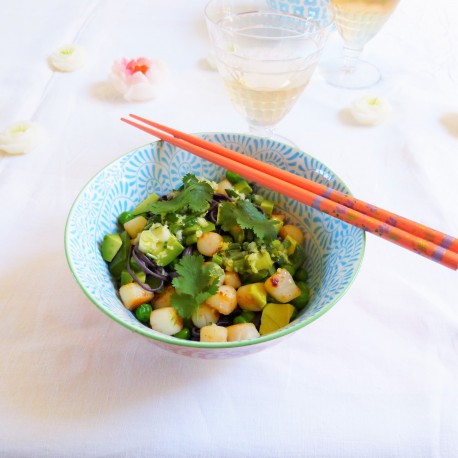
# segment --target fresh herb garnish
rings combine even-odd
[[[265,214],[261,212],[248,200],[239,200],[235,202],[222,202],[219,209],[218,216],[218,224],[221,224],[222,229],[227,231],[237,224],[244,229],[251,229],[257,238],[264,240],[267,243],[275,239],[277,235],[276,221],[268,219]]]
[[[182,318],[190,318],[194,310],[207,299],[218,292],[220,276],[211,264],[204,265],[204,257],[197,253],[192,254],[194,255],[184,256],[175,267],[175,269],[179,276],[173,279],[172,283],[177,292],[172,296],[172,305],[177,311]]]
[[[183,189],[177,193],[175,197],[169,200],[158,201],[151,205],[151,211],[156,214],[165,215],[163,214],[181,212],[186,206],[192,212],[199,213],[203,213],[207,211],[213,196],[213,190],[211,186],[208,182],[198,180],[193,174],[188,174],[183,177]]]

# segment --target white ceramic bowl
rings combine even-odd
[[[226,358],[244,355],[259,351],[303,328],[329,310],[346,292],[357,274],[362,262],[365,245],[365,232],[286,197],[265,189],[265,196],[275,201],[293,223],[301,226],[306,235],[305,248],[307,255],[306,267],[309,273],[310,302],[294,321],[284,328],[250,341],[219,343],[208,343],[184,340],[158,333],[140,322],[121,303],[106,263],[101,256],[100,247],[104,234],[117,231],[117,217],[124,211],[130,209],[153,192],[162,195],[179,186],[184,175],[190,173],[217,181],[225,174],[222,169],[191,154],[164,142],[155,142],[133,150],[105,167],[82,190],[75,201],[68,216],[65,234],[65,248],[69,266],[77,282],[90,300],[112,319],[129,329],[149,339],[161,348],[183,355],[204,358]],[[198,135],[211,141],[262,160],[344,192],[350,192],[343,182],[327,167],[316,159],[299,150],[282,143],[249,135],[226,133],[207,133]]]

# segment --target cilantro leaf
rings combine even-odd
[[[173,279],[172,283],[176,290],[176,294],[172,295],[172,305],[177,311],[182,318],[190,318],[195,308],[211,296],[217,293],[219,284],[220,275],[218,275],[212,265],[204,265],[204,258],[197,252],[192,255],[184,256],[175,267],[176,271],[179,275]]]
[[[218,224],[221,224],[222,229],[226,231],[237,224],[244,229],[251,229],[258,238],[262,239],[266,242],[269,242],[275,239],[277,235],[277,230],[276,228],[277,222],[269,219],[261,212],[248,200],[239,200],[235,202],[222,202],[219,209],[218,218]]]
[[[158,201],[151,205],[151,210],[153,213],[160,214],[174,213],[182,211],[186,207],[196,213],[203,213],[207,211],[213,196],[213,190],[209,183],[203,181],[199,181],[193,174],[188,174],[183,177],[183,189],[177,193],[175,197],[170,200]]]

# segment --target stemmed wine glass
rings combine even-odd
[[[352,89],[357,89],[369,87],[378,82],[381,77],[380,71],[373,65],[359,59],[364,47],[379,31],[391,15],[400,0],[329,0],[335,9],[335,21],[337,29],[344,42],[344,57],[343,62],[337,62],[326,64],[323,71],[326,81],[335,86]]]
[[[285,13],[275,7],[275,2],[264,0],[210,0],[206,7],[205,16],[216,63],[231,101],[239,113],[248,121],[250,132],[256,135],[267,137],[279,137],[274,134],[275,127],[291,109],[311,79],[329,33],[333,19],[333,11],[326,0],[316,0],[315,4],[329,12],[320,16],[327,19],[316,20]]]

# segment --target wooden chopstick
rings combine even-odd
[[[270,189],[288,196],[305,204],[405,248],[454,270],[458,270],[458,254],[452,250],[395,226],[352,208],[352,202],[347,206],[338,201],[330,200],[330,196],[351,198],[341,193],[334,194],[333,190],[322,185],[318,188],[304,188],[314,182],[307,180],[303,187],[299,184],[303,180],[296,180],[298,176],[248,157],[226,148],[153,122],[135,115],[129,115],[133,118],[162,130],[168,133],[146,126],[122,117],[122,121],[153,135],[167,142],[175,145],[215,164],[239,174]],[[443,233],[441,241],[445,239],[448,246],[456,247],[456,239]],[[428,230],[428,235],[439,232],[423,226]],[[417,223],[411,221],[411,226],[417,227]],[[308,190],[317,189],[318,193]],[[411,220],[402,219],[407,222]]]

